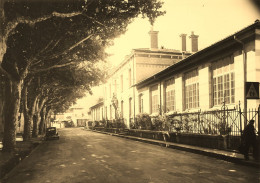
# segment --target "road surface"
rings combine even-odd
[[[84,130],[80,128],[68,128],[59,130],[60,140],[46,141],[39,146],[12,171],[4,182],[13,183],[45,183],[49,182],[54,183],[145,183],[193,183],[206,183],[217,182],[222,183],[226,182],[231,183],[260,183],[259,169],[244,166],[205,156],[177,150],[158,146],[94,132]]]

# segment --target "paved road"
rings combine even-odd
[[[44,183],[48,182],[55,183],[118,183],[162,183],[166,182],[179,183],[189,183],[193,182],[198,183],[206,183],[217,182],[222,183],[226,182],[231,183],[260,183],[260,174],[258,169],[235,164],[196,154],[176,150],[158,146],[111,136],[88,131],[78,128],[64,129],[60,130],[60,140],[48,141],[45,142],[35,149],[30,156],[23,160],[9,175],[5,182],[12,183]]]

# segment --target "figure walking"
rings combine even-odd
[[[249,160],[249,155],[248,155],[250,147],[254,148],[253,149],[253,155],[256,160],[258,157],[257,143],[255,131],[254,126],[254,120],[250,120],[249,123],[244,129],[242,136],[242,142],[244,145],[244,156],[245,160]]]

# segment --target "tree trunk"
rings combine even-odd
[[[18,119],[19,108],[20,106],[21,92],[22,84],[22,80],[16,81],[14,81],[6,80],[6,89],[5,91],[6,95],[4,111],[4,127],[3,146],[3,151],[9,152],[14,151],[16,143],[16,123]]]
[[[45,115],[46,111],[46,107],[43,107],[40,113],[40,119],[39,130],[39,134],[42,135],[44,134],[44,129],[46,122],[45,116],[47,115]]]
[[[33,119],[32,115],[27,112],[22,113],[24,114],[24,130],[23,139],[24,141],[28,141],[31,137],[31,126]]]
[[[39,114],[37,111],[33,116],[33,126],[32,137],[38,137],[38,130],[39,118]]]
[[[51,108],[49,107],[47,107],[45,115],[46,124],[45,122],[45,131],[46,129],[46,128],[51,126],[50,124],[50,120],[51,114],[50,116],[51,111]]]
[[[23,139],[24,141],[28,141],[31,137],[31,127],[32,121],[33,119],[32,114],[28,109],[27,103],[28,105],[27,98],[27,86],[26,84],[23,88],[22,92],[23,98],[23,107],[24,123],[24,130]]]

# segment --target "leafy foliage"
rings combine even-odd
[[[130,123],[130,126],[133,129],[144,129],[148,130],[152,129],[152,125],[151,116],[150,118],[149,114],[145,113],[143,113],[136,115],[135,123],[134,121],[131,125]]]
[[[45,105],[53,109],[57,112],[61,112],[67,109],[78,98],[84,96],[84,91],[90,91],[91,86],[99,82],[104,74],[96,65],[101,61],[105,61],[107,55],[105,52],[106,47],[112,44],[112,40],[116,37],[122,34],[127,30],[127,26],[135,18],[141,14],[146,17],[153,23],[156,17],[165,14],[160,10],[162,3],[157,0],[131,0],[127,1],[109,0],[80,0],[76,1],[72,0],[55,1],[49,0],[45,1],[37,0],[4,0],[0,4],[0,42],[1,46],[0,53],[0,74],[4,74],[8,78],[10,87],[11,104],[8,110],[10,114],[5,127],[4,146],[10,146],[4,149],[13,150],[15,145],[15,131],[16,117],[19,110],[21,89],[26,82],[31,80],[32,86],[28,91],[32,100],[33,96],[40,96],[42,101],[46,101]]]

